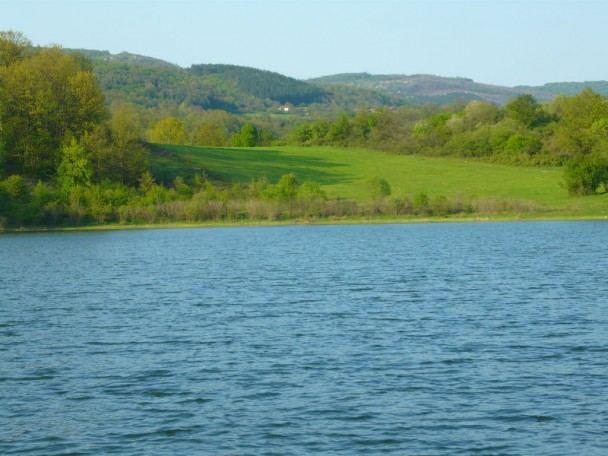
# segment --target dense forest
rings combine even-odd
[[[231,65],[201,64],[192,66],[188,71],[193,74],[200,76],[220,75],[226,80],[231,82],[243,92],[251,94],[258,98],[275,100],[283,104],[290,103],[294,105],[310,104],[320,102],[328,95],[322,88],[291,78],[275,73],[246,67]]]
[[[564,166],[564,185],[572,195],[585,195],[603,191],[608,184],[608,99],[589,88],[575,94],[558,96],[549,102],[541,102],[531,94],[514,95],[504,106],[486,101],[458,99],[447,104],[390,104],[395,99],[361,87],[354,91],[341,85],[316,86],[269,72],[228,65],[196,65],[188,70],[122,55],[118,61],[101,52],[92,60],[82,53],[54,47],[35,47],[21,32],[0,32],[0,227],[72,225],[86,223],[258,218],[295,217],[315,215],[378,213],[379,201],[385,184],[381,178],[370,186],[371,207],[354,206],[352,202],[329,201],[317,182],[300,182],[290,173],[274,183],[261,178],[247,186],[215,181],[208,175],[180,175],[171,182],[162,182],[149,168],[150,143],[242,147],[283,145],[348,147],[357,146],[400,154],[458,157],[517,166]],[[314,109],[322,102],[324,109]]]

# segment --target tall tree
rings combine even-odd
[[[520,123],[527,128],[531,128],[539,126],[545,123],[549,119],[542,107],[534,97],[530,94],[523,94],[511,100],[504,106],[508,117],[512,118]]]
[[[150,133],[150,141],[154,143],[167,144],[186,144],[187,140],[186,130],[182,122],[177,117],[169,117],[158,121]]]
[[[18,172],[42,177],[53,174],[61,158],[60,148],[62,143],[72,137],[79,138],[102,120],[105,114],[104,98],[87,61],[79,55],[66,55],[60,48],[41,48],[20,59],[13,58],[16,53],[10,53],[12,60],[10,64],[0,69],[0,141],[5,151],[7,162]]]
[[[141,139],[141,133],[136,112],[129,105],[123,105],[114,111],[110,122],[111,140],[111,156],[109,157],[113,171],[112,178],[126,184],[131,183],[136,183],[146,168],[146,163],[148,155],[148,151]]]
[[[592,152],[598,143],[606,139],[605,130],[602,126],[604,118],[608,120],[608,99],[588,88],[579,94],[571,97],[562,96],[553,101],[553,107],[559,119],[555,129],[556,140],[563,154],[587,154]]]
[[[0,31],[0,67],[7,67],[15,63],[24,59],[29,51],[32,49],[32,44],[21,32],[11,31]]]

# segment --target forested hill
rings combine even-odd
[[[602,95],[608,96],[608,81],[586,81],[584,82],[564,82],[548,83],[541,86],[518,86],[513,88],[519,92],[524,92],[534,94],[537,98],[542,99],[546,96],[552,98],[558,95],[562,95],[573,96],[578,94],[587,88],[591,88],[595,92]]]
[[[234,113],[276,112],[279,106],[287,104],[320,112],[353,111],[361,107],[399,106],[411,104],[447,104],[457,100],[479,100],[504,105],[513,98],[524,93],[531,94],[540,101],[549,101],[559,95],[574,95],[589,87],[599,94],[608,95],[608,81],[548,83],[542,86],[525,86],[509,87],[477,83],[470,79],[458,77],[454,78],[429,75],[374,75],[367,73],[350,73],[327,76],[303,81],[269,71],[236,65],[210,64],[193,65],[187,69],[159,59],[124,52],[114,55],[106,51],[67,49],[68,53],[78,51],[91,59],[100,84],[108,101],[124,101],[147,107],[157,107],[167,103],[197,107],[204,109],[219,109]]]
[[[81,49],[63,49],[69,53],[73,53],[77,52],[93,60],[98,60],[110,63],[130,63],[143,66],[155,66],[173,68],[179,68],[179,66],[153,57],[144,56],[127,52],[122,52],[118,54],[112,54],[108,51]]]
[[[273,72],[242,66],[218,64],[202,64],[194,65],[187,71],[191,74],[204,77],[218,76],[234,83],[239,90],[258,98],[275,100],[281,103],[290,103],[294,105],[321,103],[329,94],[323,88]]]
[[[421,104],[428,103],[445,104],[457,99],[489,101],[499,105],[504,105],[512,98],[525,93],[531,94],[540,101],[549,101],[559,95],[575,95],[590,87],[599,94],[608,95],[608,81],[548,83],[542,86],[522,86],[510,87],[478,83],[470,79],[458,77],[454,78],[420,74],[414,75],[374,75],[367,73],[346,73],[317,78],[308,80],[308,82],[329,87],[337,85],[371,90],[396,97],[405,102],[413,104]]]
[[[190,106],[205,109],[218,109],[240,114],[266,112],[276,112],[280,106],[306,107],[313,111],[352,111],[361,106],[377,107],[404,104],[401,100],[393,96],[362,88],[339,86],[324,87],[268,71],[235,65],[199,64],[186,69],[159,59],[128,53],[112,54],[106,51],[75,49],[65,49],[67,53],[79,52],[91,60],[100,85],[108,102],[126,102],[149,108],[154,108],[168,104]]]

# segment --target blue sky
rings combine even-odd
[[[0,30],[20,30],[35,44],[107,50],[113,53],[127,51],[159,58],[187,67],[199,63],[226,63],[250,66],[273,71],[301,79],[346,72],[369,72],[375,74],[428,74],[469,77],[476,81],[510,86],[526,84],[534,85],[558,81],[608,80],[608,26],[608,0],[269,0],[65,0],[0,0]]]

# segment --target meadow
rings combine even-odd
[[[572,197],[563,187],[562,169],[557,167],[515,167],[454,158],[440,158],[400,155],[355,148],[309,147],[233,148],[217,148],[186,146],[154,145],[151,167],[155,175],[168,184],[178,175],[187,179],[195,173],[203,174],[214,180],[245,183],[264,177],[275,183],[282,175],[293,172],[300,182],[311,180],[320,182],[329,198],[363,201],[371,199],[365,181],[374,176],[382,177],[390,183],[393,194],[412,195],[424,192],[430,196],[441,195],[451,199],[456,198],[517,201],[534,205],[539,213],[547,217],[608,217],[608,201],[605,194],[586,197]]]

